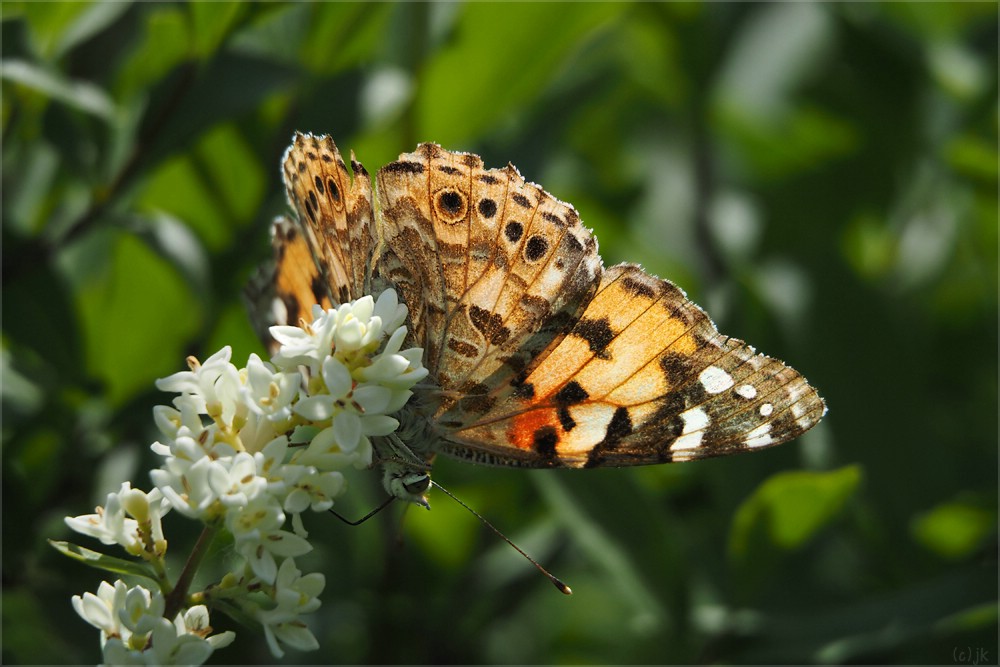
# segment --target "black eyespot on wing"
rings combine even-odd
[[[451,215],[455,215],[461,211],[463,204],[462,197],[456,191],[448,190],[439,195],[438,201],[440,206]]]
[[[505,227],[504,232],[507,239],[512,243],[517,243],[521,238],[523,234],[523,225],[517,221],[509,221]]]
[[[525,255],[529,261],[536,261],[545,255],[549,246],[548,242],[543,237],[535,235],[529,238],[525,248]]]
[[[497,206],[495,201],[488,198],[483,198],[478,205],[478,210],[483,217],[489,219],[493,218],[497,211]]]

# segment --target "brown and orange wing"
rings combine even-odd
[[[273,262],[258,275],[246,290],[262,340],[271,341],[266,327],[275,324],[298,324],[300,320],[311,321],[311,308],[315,303],[327,308],[358,298],[371,292],[372,260],[377,237],[372,206],[372,185],[368,173],[352,154],[350,173],[334,141],[328,136],[319,137],[297,132],[284,157],[282,169],[288,202],[295,212],[295,219],[277,218],[272,227]]]
[[[658,279],[629,264],[606,269],[598,291],[579,319],[534,366],[529,366],[513,384],[497,388],[476,405],[459,404],[439,416],[448,441],[441,452],[486,464],[533,467],[579,467],[636,465],[697,459],[762,448],[789,441],[816,425],[825,412],[825,403],[799,373],[778,360],[758,354],[743,342],[720,334],[706,314],[669,281]]]

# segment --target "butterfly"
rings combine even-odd
[[[482,465],[534,468],[624,466],[686,461],[766,448],[789,441],[815,426],[827,411],[824,402],[803,376],[781,361],[759,354],[745,342],[721,334],[706,313],[671,282],[651,275],[632,263],[604,268],[596,239],[573,207],[523,179],[514,165],[487,170],[479,156],[425,143],[381,168],[376,175],[377,199],[368,173],[352,152],[349,168],[331,137],[297,133],[283,160],[284,183],[295,220],[279,219],[273,229],[274,260],[266,306],[271,323],[296,323],[315,303],[327,308],[393,287],[408,307],[408,343],[422,348],[429,377],[399,414],[400,430],[373,443],[388,494],[424,505],[432,460],[438,453]]]

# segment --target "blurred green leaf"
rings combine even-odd
[[[548,475],[543,481],[536,472],[537,487],[571,535],[574,541],[603,572],[605,576],[611,578],[621,600],[627,604],[631,622],[662,632],[671,622],[668,612],[651,592],[651,587],[639,569],[635,567],[632,557],[610,538],[606,531],[585,514],[557,478]]]
[[[793,173],[817,169],[829,160],[849,155],[857,149],[860,141],[855,129],[848,123],[819,108],[806,106],[801,106],[787,112],[783,118],[762,120],[758,117],[747,115],[741,107],[717,107],[717,119],[722,129],[741,150],[743,158],[752,164],[752,170],[761,177],[769,179],[785,177]]]
[[[232,121],[250,113],[272,95],[293,86],[299,73],[296,69],[253,57],[222,52],[202,67],[197,67],[196,62],[187,62],[177,67],[150,89],[147,111],[139,130],[140,136],[148,138],[148,145],[143,146],[142,160],[134,169],[157,164],[166,157],[183,151],[203,133],[223,121]]]
[[[38,54],[46,58],[52,58],[59,50],[59,44],[64,39],[63,35],[81,16],[93,10],[93,4],[89,2],[66,2],[44,3],[25,1],[27,2],[5,2],[3,8],[3,19],[10,19],[17,16],[23,16],[29,25],[32,44]],[[100,3],[104,4],[118,4],[116,3]]]
[[[84,329],[89,373],[105,382],[108,400],[116,404],[127,399],[137,390],[150,389],[155,378],[164,376],[181,367],[189,337],[195,332],[202,316],[199,303],[175,269],[135,237],[125,234],[110,236],[104,250],[106,259],[99,274],[79,285],[77,297]]]
[[[588,3],[573,5],[573,11],[558,3],[519,4],[517,12],[510,12],[509,5],[494,3],[473,3],[465,6],[454,28],[455,38],[435,55],[421,74],[415,110],[418,125],[426,138],[446,144],[463,144],[472,136],[498,124],[505,117],[540,91],[560,67],[566,66],[583,41],[628,9],[628,5],[611,3]],[[556,21],[560,30],[550,29]]]
[[[860,483],[861,467],[854,465],[827,472],[796,471],[776,474],[763,483],[739,508],[734,518],[730,536],[730,555],[737,560],[746,560],[750,555],[749,550],[755,534],[765,534],[771,544],[783,550],[792,550],[800,548],[837,517]]]
[[[114,102],[104,91],[94,84],[84,81],[73,81],[59,73],[25,61],[5,58],[0,64],[0,78],[16,83],[45,95],[56,101],[66,104],[81,111],[92,114],[109,121],[113,119],[115,112]]]
[[[911,528],[914,538],[929,550],[943,557],[951,559],[960,559],[968,556],[980,547],[988,536],[996,533],[997,517],[996,512],[960,501],[954,501],[941,504],[914,519]]]
[[[946,147],[945,151],[948,162],[961,172],[986,184],[995,184],[1000,176],[1000,158],[995,141],[991,143],[980,137],[972,135],[961,135],[954,138]]]
[[[240,135],[232,125],[222,125],[204,135],[193,153],[187,153],[164,163],[146,182],[138,200],[141,207],[152,212],[163,211],[182,221],[195,231],[206,246],[211,249],[223,248],[231,239],[233,227],[245,225],[257,215],[267,184],[265,172]]]
[[[206,59],[212,56],[229,33],[245,13],[248,5],[240,2],[194,2],[185,4],[190,16],[189,26],[194,54]]]
[[[117,94],[125,98],[131,97],[137,94],[146,94],[148,87],[154,84],[191,54],[192,50],[190,27],[185,13],[176,5],[165,4],[149,4],[149,16],[142,26],[142,32],[138,35],[129,57],[122,65],[117,77],[115,88]]]
[[[869,280],[878,280],[885,277],[894,267],[897,255],[898,237],[889,230],[885,221],[869,214],[861,213],[843,231],[842,245],[844,249],[844,253],[858,275]]]
[[[61,33],[55,43],[52,55],[56,58],[62,57],[78,45],[94,37],[108,27],[130,8],[131,2],[87,2],[83,3],[47,3],[50,12],[56,5],[61,7],[67,5],[80,5],[86,9],[74,16],[72,20]]]

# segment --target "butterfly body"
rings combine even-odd
[[[284,160],[285,183],[298,223],[279,222],[275,230],[276,265],[270,319],[294,322],[315,303],[328,307],[392,286],[409,308],[409,343],[423,348],[429,376],[398,415],[400,430],[374,442],[377,458],[384,463],[389,493],[414,499],[398,490],[406,479],[414,489],[438,452],[478,464],[517,467],[582,467],[635,465],[690,460],[762,448],[790,440],[814,426],[826,412],[824,402],[802,376],[780,361],[758,354],[743,342],[720,334],[708,316],[677,287],[628,264],[604,268],[593,236],[572,207],[523,179],[512,165],[487,171],[479,157],[425,143],[377,172],[377,206],[368,173],[352,155],[350,172],[331,138],[297,134]]]

